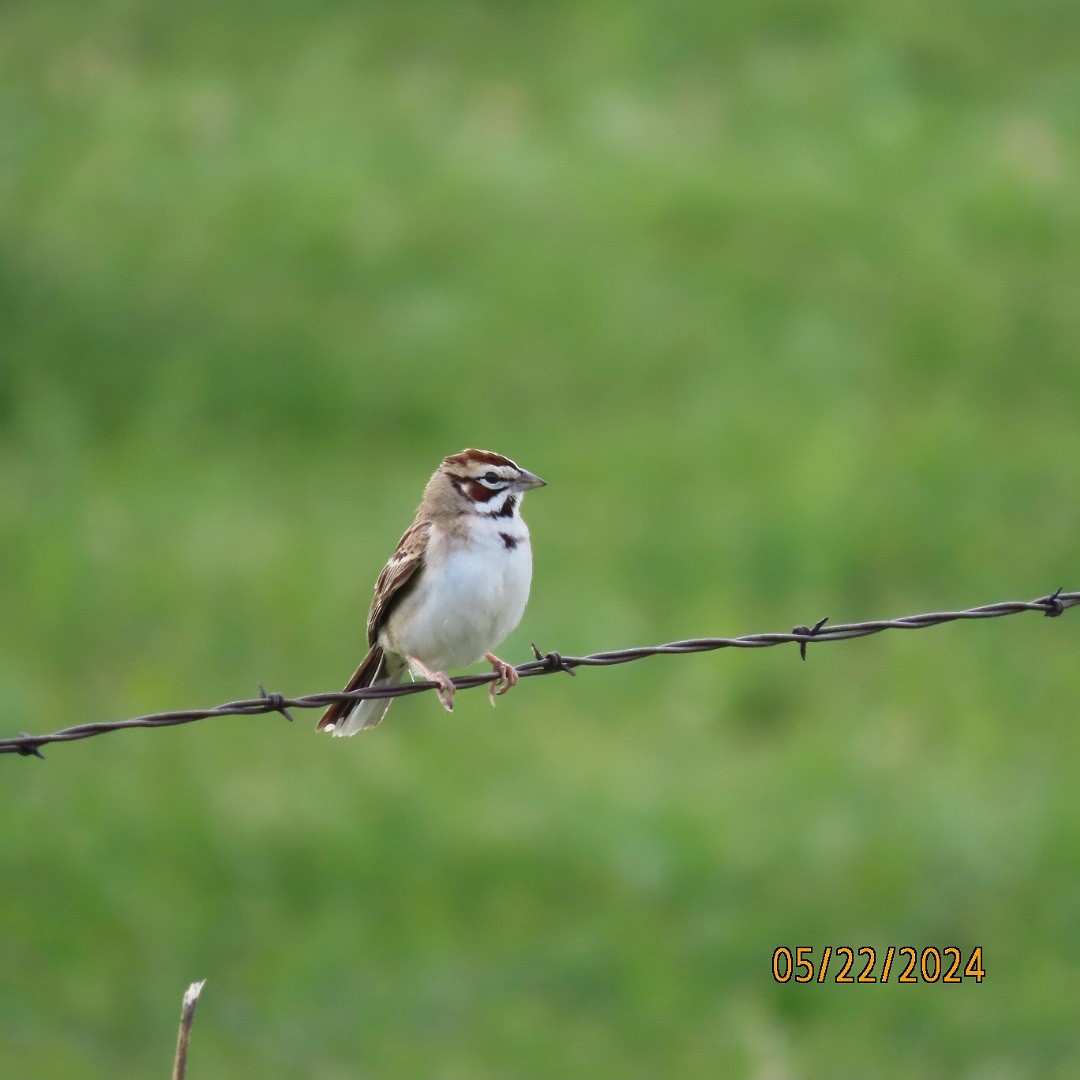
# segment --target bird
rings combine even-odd
[[[518,672],[493,652],[518,625],[526,607],[531,586],[532,558],[529,532],[520,510],[525,493],[547,483],[500,453],[472,448],[445,457],[428,481],[413,521],[378,577],[367,621],[368,652],[343,691],[400,684],[412,674],[436,683],[440,702],[449,713],[453,708],[455,687],[445,671],[487,660],[498,676],[488,687],[491,704],[518,682]],[[391,705],[390,697],[331,703],[316,726],[340,738],[379,725]]]

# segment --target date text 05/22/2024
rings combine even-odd
[[[871,984],[894,982],[902,984],[926,983],[959,984],[965,981],[982,982],[986,975],[982,946],[973,947],[965,958],[964,950],[955,946],[942,947],[928,946],[922,948],[889,946],[881,954],[873,947],[825,946],[821,951],[820,962],[815,964],[815,948],[811,946],[778,946],[772,954],[772,976],[777,983],[821,984],[831,980],[836,983]]]

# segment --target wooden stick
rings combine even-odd
[[[206,979],[192,983],[184,994],[175,1061],[171,1080],[185,1080],[188,1047],[195,1010]]]

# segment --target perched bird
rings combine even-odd
[[[546,483],[505,456],[485,450],[467,449],[445,458],[428,482],[414,519],[378,578],[367,622],[368,652],[344,691],[404,682],[410,670],[438,685],[439,699],[452,712],[455,688],[444,671],[487,659],[500,677],[489,685],[491,703],[519,680],[516,670],[491,652],[518,626],[528,600],[532,569],[529,531],[519,511],[524,493]],[[318,721],[317,730],[331,730],[334,736],[347,736],[381,723],[392,698],[333,703]]]

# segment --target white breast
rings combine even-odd
[[[443,671],[471,665],[498,646],[520,622],[530,591],[532,564],[528,530],[520,517],[509,519],[489,519],[477,521],[467,542],[433,527],[421,578],[390,616],[379,637],[384,647],[403,656],[415,656],[431,669]]]

